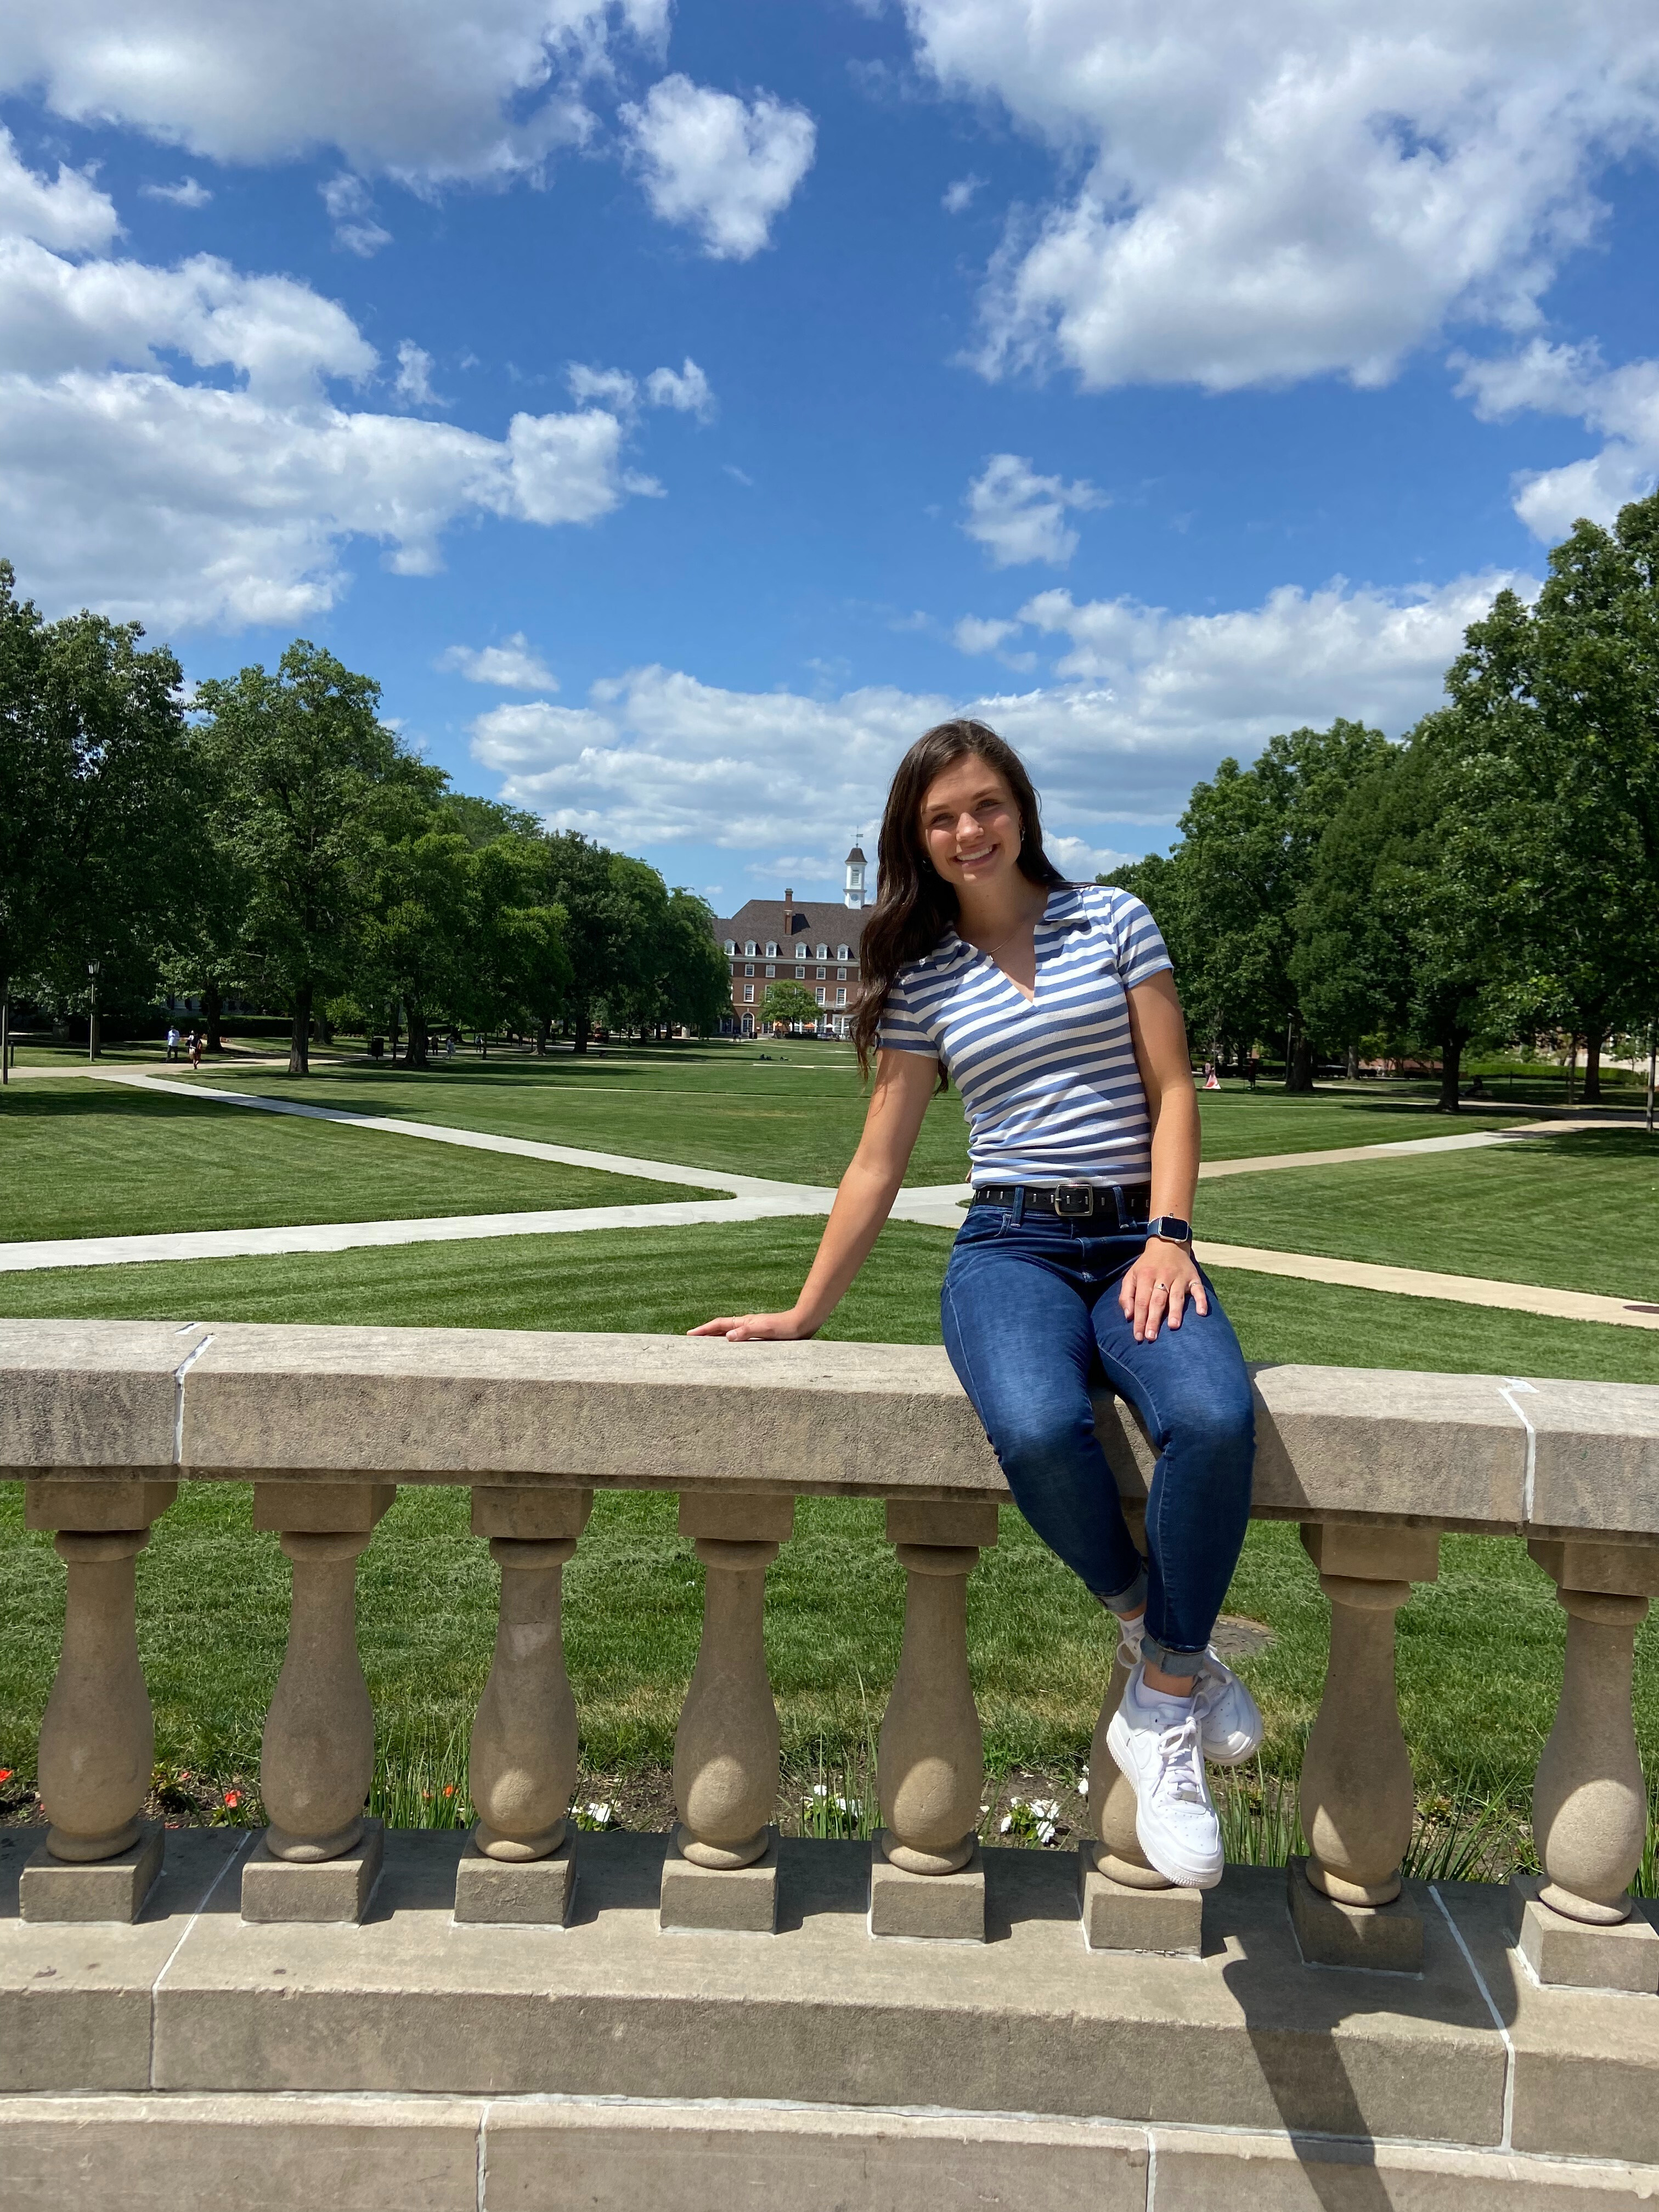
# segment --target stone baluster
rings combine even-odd
[[[780,1734],[767,1668],[763,1635],[764,1572],[793,1529],[794,1500],[788,1494],[684,1492],[678,1522],[706,1570],[702,1631],[698,1656],[677,1733],[672,1779],[680,1821],[664,1866],[659,1910],[661,1927],[769,1932],[776,1923],[777,1833],[772,1820],[779,1786]]]
[[[290,1619],[284,1662],[267,1716],[261,1750],[260,1785],[270,1826],[242,1871],[242,1917],[259,1921],[359,1921],[380,1869],[384,1852],[381,1823],[365,1818],[363,1807],[373,1777],[374,1716],[357,1650],[356,1630],[356,1562],[395,1495],[395,1486],[323,1481],[256,1482],[254,1529],[276,1532],[293,1567]]]
[[[1422,1919],[1401,1899],[1401,1863],[1410,1842],[1415,1808],[1414,1784],[1399,1720],[1395,1680],[1395,1616],[1411,1595],[1411,1584],[1437,1578],[1439,1534],[1433,1529],[1304,1522],[1301,1534],[1331,1605],[1330,1648],[1323,1698],[1304,1758],[1299,1803],[1310,1856],[1290,1864],[1288,1896],[1304,1956],[1311,1962],[1416,1972],[1422,1958]]]
[[[1533,1835],[1545,1875],[1516,1878],[1511,1889],[1512,1912],[1522,1951],[1542,1982],[1659,1992],[1659,1932],[1632,1910],[1627,1887],[1639,1864],[1646,1836],[1647,1796],[1632,1721],[1634,1638],[1659,1587],[1659,1547],[1571,1540],[1531,1542],[1529,1553],[1556,1583],[1558,1599],[1568,1615],[1563,1682],[1554,1722],[1537,1769],[1533,1796]]]
[[[142,1820],[154,1765],[154,1720],[138,1656],[136,1621],[136,1559],[149,1542],[150,1525],[176,1498],[176,1481],[56,1476],[27,1482],[26,1526],[56,1532],[54,1547],[67,1568],[64,1626],[59,1662],[40,1731],[39,1788],[51,1824],[46,1842],[32,1856],[21,1875],[20,1912],[24,1920],[136,1920],[162,1867],[162,1827]]]
[[[454,1917],[459,1920],[562,1924],[567,1918],[574,1886],[574,1854],[567,1818],[578,1764],[577,1713],[564,1662],[562,1632],[562,1572],[591,1513],[592,1491],[545,1487],[475,1487],[471,1507],[471,1532],[489,1538],[492,1558],[501,1571],[499,1618],[492,1667],[472,1729],[468,1786],[479,1819],[458,1869]]]
[[[984,1879],[976,1837],[984,1780],[982,1737],[969,1672],[966,1632],[966,1584],[982,1550],[997,1541],[997,1509],[994,1502],[953,1503],[889,1499],[885,1529],[908,1577],[901,1659],[881,1727],[878,1748],[878,1793],[884,1825],[872,1851],[871,1927],[872,1934],[983,1941]]]

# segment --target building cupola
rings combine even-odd
[[[856,842],[848,854],[845,866],[844,892],[844,904],[850,909],[861,909],[865,902],[866,856]]]

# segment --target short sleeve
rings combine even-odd
[[[1115,895],[1111,921],[1119,975],[1127,990],[1146,981],[1156,974],[1172,969],[1173,964],[1158,927],[1146,904],[1132,895],[1121,891]]]
[[[891,984],[879,1018],[877,1038],[878,1050],[897,1050],[939,1057],[938,1047],[918,1013],[907,988],[905,976],[902,975]]]

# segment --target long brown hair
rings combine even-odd
[[[932,727],[909,749],[894,774],[879,834],[878,900],[862,934],[860,954],[863,985],[851,1028],[861,1071],[867,1078],[882,1012],[899,970],[932,951],[958,917],[957,893],[936,872],[926,855],[920,813],[926,793],[936,778],[964,756],[979,757],[1004,777],[1012,794],[1024,830],[1017,866],[1035,884],[1059,884],[1066,881],[1043,850],[1038,799],[1022,763],[1012,747],[988,726],[972,719],[956,719]],[[941,1065],[939,1088],[948,1087]]]

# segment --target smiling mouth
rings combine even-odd
[[[958,865],[971,866],[989,859],[997,848],[994,845],[969,853],[958,852],[955,858]]]

